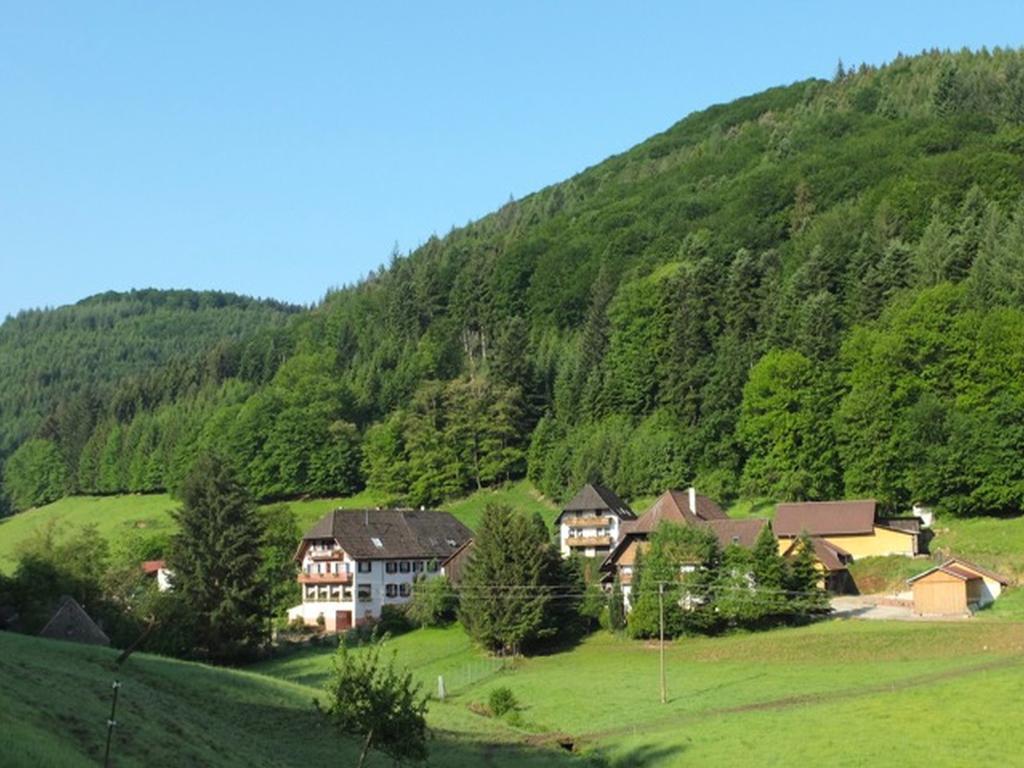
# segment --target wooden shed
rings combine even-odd
[[[994,601],[1008,582],[1006,578],[961,559],[953,558],[908,580],[912,588],[914,600],[914,612],[920,615],[966,615]]]

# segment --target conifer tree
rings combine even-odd
[[[517,654],[557,635],[560,622],[573,607],[569,598],[574,594],[557,551],[551,543],[542,519],[537,515],[527,517],[504,506],[490,506],[486,510],[475,540],[472,555],[460,587],[460,619],[475,640],[490,650]]]
[[[172,539],[168,562],[175,597],[190,615],[195,625],[194,646],[197,654],[217,662],[236,662],[254,657],[266,641],[267,585],[261,577],[261,547],[264,542],[264,533],[251,496],[239,482],[231,466],[217,456],[205,455],[200,457],[184,482],[181,494],[183,505],[173,515],[180,530]]]
[[[801,532],[796,544],[796,554],[791,558],[786,576],[786,587],[788,594],[790,612],[794,619],[804,621],[828,611],[828,594],[821,586],[822,575],[815,565],[815,558],[812,541],[806,532]]]

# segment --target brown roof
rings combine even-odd
[[[670,490],[662,494],[654,503],[628,530],[637,533],[651,533],[663,520],[683,524],[695,524],[713,519],[726,520],[727,516],[713,500],[699,494],[695,494],[695,509],[690,508],[690,495],[688,491]]]
[[[848,552],[840,547],[820,537],[811,537],[810,540],[815,557],[827,571],[841,571],[847,569],[847,564],[852,558]],[[794,539],[783,555],[788,557],[794,552],[800,539]]]
[[[1007,578],[999,574],[983,568],[960,558],[956,557],[948,559],[941,564],[914,576],[907,580],[908,585],[935,572],[942,572],[964,581],[979,578],[989,578],[997,581],[1004,586],[1009,583]]]
[[[429,510],[354,510],[339,509],[325,515],[304,535],[304,541],[333,538],[352,559],[429,558],[445,559],[453,554],[472,537],[472,531],[448,512]]]
[[[588,483],[565,505],[558,519],[566,512],[588,512],[611,513],[623,519],[631,520],[636,518],[635,512],[613,492],[607,488],[597,483]]]
[[[102,645],[110,645],[110,640],[106,635],[77,602],[71,597],[65,596],[53,616],[40,632],[39,636],[52,639],[63,640],[87,644]]]
[[[692,523],[680,513],[671,514],[671,505],[661,508],[666,513],[658,515],[651,515],[657,504],[640,519],[631,523],[622,523],[620,538],[601,564],[601,571],[613,571],[617,565],[632,565],[632,557],[636,548],[630,549],[630,545],[636,542],[646,541],[653,530],[663,520],[676,525],[695,525],[708,528],[716,537],[722,549],[734,543],[746,548],[752,548],[764,527],[768,524],[767,520],[759,518],[743,519],[714,519],[706,522],[695,518]],[[652,525],[649,531],[646,525]]]
[[[795,537],[805,531],[812,536],[872,534],[874,528],[877,502],[872,499],[851,501],[828,501],[789,503],[779,504],[776,509],[776,515],[773,527],[777,537]]]
[[[160,570],[166,568],[166,562],[163,560],[152,560],[148,561],[142,561],[141,568],[145,574],[150,575],[156,574]]]
[[[468,540],[454,552],[445,559],[441,564],[444,574],[453,585],[458,585],[463,577],[465,568],[471,558],[475,542],[471,539]]]
[[[754,518],[748,519],[713,519],[704,523],[717,537],[720,545],[723,549],[733,544],[749,549],[753,547],[759,535],[768,523],[766,519]]]

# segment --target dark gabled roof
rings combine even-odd
[[[102,645],[110,645],[110,640],[106,635],[77,602],[71,597],[65,596],[53,616],[40,632],[39,636],[52,639],[63,640],[87,644]]]
[[[356,510],[340,509],[328,513],[308,530],[303,540],[333,539],[353,559],[420,558],[447,558],[472,537],[472,531],[448,512],[429,510]]]
[[[942,572],[964,581],[968,581],[977,578],[989,578],[997,581],[1005,587],[1009,582],[1007,578],[994,572],[976,565],[959,557],[946,559],[943,563],[908,579],[906,583],[911,584],[935,572]]]
[[[874,529],[877,503],[873,498],[868,500],[786,503],[778,504],[773,528],[778,537],[796,537],[805,531],[812,536],[872,534]]]
[[[922,527],[922,521],[920,517],[914,516],[909,517],[900,517],[878,518],[877,523],[878,526],[887,529],[905,533],[920,534]]]
[[[753,548],[759,535],[769,522],[765,519],[755,518],[747,519],[712,519],[703,524],[717,536],[719,544],[723,549],[733,544],[749,549]]]
[[[566,513],[583,512],[611,513],[623,519],[630,520],[635,519],[636,515],[625,502],[609,489],[597,483],[588,483],[564,506],[558,520]]]

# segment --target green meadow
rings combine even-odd
[[[100,534],[112,542],[132,531],[160,534],[173,532],[174,528],[171,512],[177,505],[177,501],[167,494],[128,494],[105,496],[74,496],[0,520],[0,571],[9,572],[15,567],[19,546],[51,525],[60,528],[95,524]],[[475,530],[488,504],[504,504],[529,512],[537,511],[552,520],[556,507],[546,500],[525,480],[503,486],[484,490],[439,506],[454,515]],[[364,491],[356,495],[344,497],[290,500],[285,502],[295,514],[302,529],[307,528],[327,512],[339,507],[356,508],[373,508],[387,505],[387,496],[369,491]]]
[[[985,621],[938,623],[829,620],[807,627],[712,638],[685,638],[670,644],[667,653],[668,704],[659,704],[657,645],[597,633],[570,650],[504,663],[478,652],[459,627],[415,631],[386,641],[389,649],[433,695],[440,674],[449,688],[445,702],[432,700],[427,718],[433,732],[429,766],[680,766],[791,765],[806,761],[829,766],[898,765],[908,767],[1012,764],[1019,754],[1014,732],[1005,726],[1005,713],[1015,711],[1024,692],[1024,623]],[[331,667],[333,648],[310,648],[238,671],[138,654],[116,670],[113,651],[0,633],[0,715],[8,726],[0,730],[0,752],[9,766],[93,766],[101,755],[113,679],[123,682],[114,745],[115,765],[348,765],[354,758],[355,744],[326,730],[311,704]],[[520,704],[517,713],[498,719],[476,713],[496,686],[509,686]]]

